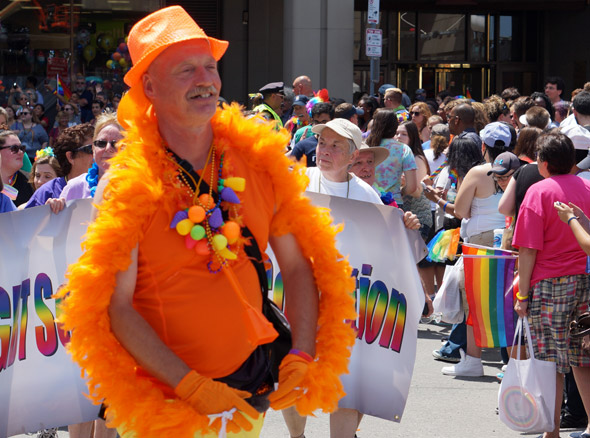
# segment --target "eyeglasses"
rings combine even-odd
[[[9,145],[0,147],[0,150],[5,149],[10,149],[10,150],[13,154],[17,154],[19,151],[24,153],[26,150],[26,146],[21,144],[16,144],[12,145]]]
[[[494,179],[497,181],[508,181],[512,176],[514,172],[507,175],[502,175],[504,176],[498,175],[494,175]]]
[[[95,146],[101,149],[103,149],[107,147],[107,145],[110,145],[111,147],[116,149],[116,145],[118,141],[119,140],[112,140],[108,141],[104,140],[96,140],[93,142],[94,146]]]
[[[82,152],[87,154],[91,154],[93,153],[92,148],[92,144],[88,144],[88,145],[81,146],[75,149],[74,151],[77,152]]]

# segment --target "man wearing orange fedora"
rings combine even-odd
[[[84,254],[70,268],[64,289],[61,321],[72,334],[70,350],[87,375],[90,397],[106,406],[107,421],[123,435],[132,434],[138,438],[168,436],[205,437],[221,435],[258,437],[266,408],[282,409],[294,405],[303,416],[317,409],[333,410],[344,393],[338,376],[346,371],[350,347],[354,342],[354,333],[343,321],[355,318],[350,267],[335,248],[335,230],[327,213],[311,205],[302,193],[307,184],[303,169],[292,165],[282,152],[289,139],[288,133],[243,117],[237,105],[216,108],[221,86],[217,65],[229,43],[208,37],[179,5],[156,11],[138,22],[129,33],[128,46],[134,65],[124,78],[130,89],[120,102],[117,117],[128,133],[94,197],[98,210],[86,236]],[[280,363],[277,390],[273,383],[268,345],[278,334],[262,312],[268,282],[262,258],[269,242],[279,263],[292,335],[291,349]]]

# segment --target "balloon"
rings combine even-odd
[[[111,49],[115,47],[115,42],[113,37],[109,34],[103,34],[102,37],[100,44],[100,47],[106,51],[110,51]]]
[[[125,58],[121,58],[119,61],[119,65],[124,68],[127,66],[127,62]]]
[[[112,57],[113,61],[118,62],[122,59],[122,55],[118,52],[114,52],[112,55]]]
[[[105,35],[104,33],[101,33],[97,35],[96,40],[96,47],[102,49],[103,47],[103,39]]]
[[[123,53],[127,52],[128,49],[126,44],[125,42],[121,42],[118,47],[118,50]]]
[[[112,60],[108,60],[106,63],[107,68],[111,69],[116,68],[115,65],[114,61]]]
[[[95,47],[91,45],[88,45],[84,48],[83,53],[84,58],[89,64],[96,56],[96,51]]]

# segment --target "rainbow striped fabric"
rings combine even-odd
[[[63,96],[68,102],[72,94],[70,90],[64,82],[60,79],[59,75],[57,75],[57,87],[55,93],[55,94]]]
[[[469,310],[469,321],[473,325],[476,343],[480,347],[487,348],[512,346],[517,319],[517,315],[514,309],[513,287],[515,264],[518,257],[509,251],[475,245],[463,244],[463,252],[465,276],[465,287]]]

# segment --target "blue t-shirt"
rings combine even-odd
[[[0,193],[0,213],[10,212],[12,211],[16,211],[17,209],[15,205],[11,199],[3,193]]]
[[[37,189],[32,196],[24,208],[36,207],[34,206],[45,205],[46,201],[51,198],[59,198],[60,195],[67,183],[64,177],[59,177],[51,180],[47,182]]]

